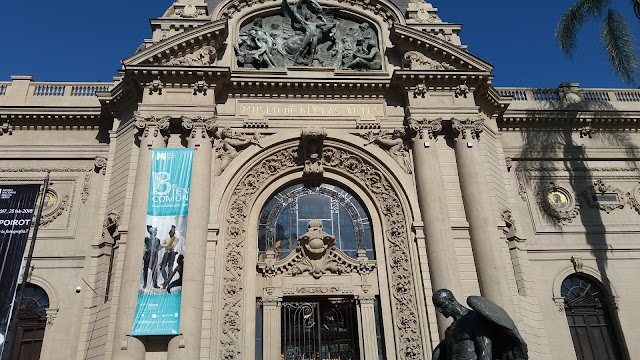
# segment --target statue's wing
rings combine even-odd
[[[295,11],[296,10],[292,9],[287,0],[282,0],[282,4],[281,6],[283,11],[286,16],[290,19],[292,28],[296,29],[301,27],[299,16]]]
[[[528,360],[528,349],[526,343],[519,333],[515,324],[506,311],[494,303],[489,300],[479,296],[471,296],[467,298],[467,304],[478,314],[487,321],[487,336],[492,340],[493,358],[499,358],[519,360]]]

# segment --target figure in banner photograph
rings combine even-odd
[[[179,255],[177,259],[177,264],[178,264],[174,270],[172,272],[168,280],[168,281],[172,280],[176,273],[179,275],[179,278],[173,281],[167,286],[166,287],[166,291],[171,294],[171,289],[175,287],[181,287],[182,285],[183,273],[184,261],[184,257],[183,255]]]
[[[147,224],[147,231],[150,235],[145,238],[143,260],[143,288],[147,288],[148,279],[149,275],[147,271],[151,271],[151,276],[154,288],[159,288],[157,281],[158,279],[157,269],[158,263],[158,254],[160,247],[160,241],[157,237],[157,228]]]
[[[161,247],[164,251],[162,259],[160,263],[160,271],[164,280],[163,287],[166,287],[170,280],[167,275],[172,272],[177,252],[175,251],[179,241],[179,237],[176,234],[176,226],[171,224],[171,228],[169,231],[169,237],[165,239],[162,243]]]

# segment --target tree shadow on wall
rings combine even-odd
[[[640,150],[632,141],[628,134],[621,131],[623,129],[607,126],[604,119],[622,115],[607,101],[586,101],[582,98],[577,99],[577,95],[568,101],[561,95],[558,100],[541,102],[540,107],[527,111],[530,125],[521,129],[523,144],[516,168],[527,188],[532,190],[539,212],[547,223],[552,224],[559,232],[563,232],[563,224],[584,226],[577,231],[584,234],[585,242],[596,261],[598,270],[610,297],[613,293],[607,272],[608,262],[608,252],[611,247],[607,238],[606,228],[602,212],[596,203],[594,207],[587,197],[597,179],[588,163],[590,159],[585,144],[601,147],[617,148],[624,151],[626,166],[636,168],[640,154]],[[579,206],[577,214],[566,214],[567,220],[560,219],[553,211],[545,211],[543,203],[551,191],[568,182],[569,192]],[[587,112],[594,112],[590,122],[586,122],[579,115]],[[549,120],[549,115],[553,116],[553,120]]]

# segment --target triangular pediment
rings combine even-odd
[[[218,20],[175,35],[146,48],[127,58],[123,62],[124,66],[146,65],[203,66],[214,65],[218,49],[225,40],[228,33],[227,20]]]
[[[418,30],[406,25],[398,24],[394,24],[391,33],[391,39],[397,49],[403,57],[403,68],[406,69],[420,71],[446,71],[479,72],[490,73],[493,69],[493,65],[468,52],[465,48],[451,43],[427,32]]]

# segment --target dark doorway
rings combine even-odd
[[[284,360],[312,359],[323,360],[344,360],[359,359],[358,319],[355,299],[314,299],[310,301],[285,301],[282,305],[282,356]]]
[[[611,305],[608,301],[609,297],[602,291],[602,287],[596,282],[583,276],[572,275],[563,280],[561,292],[564,299],[565,311],[574,346],[578,360],[617,360],[622,359],[616,327],[612,320]]]

